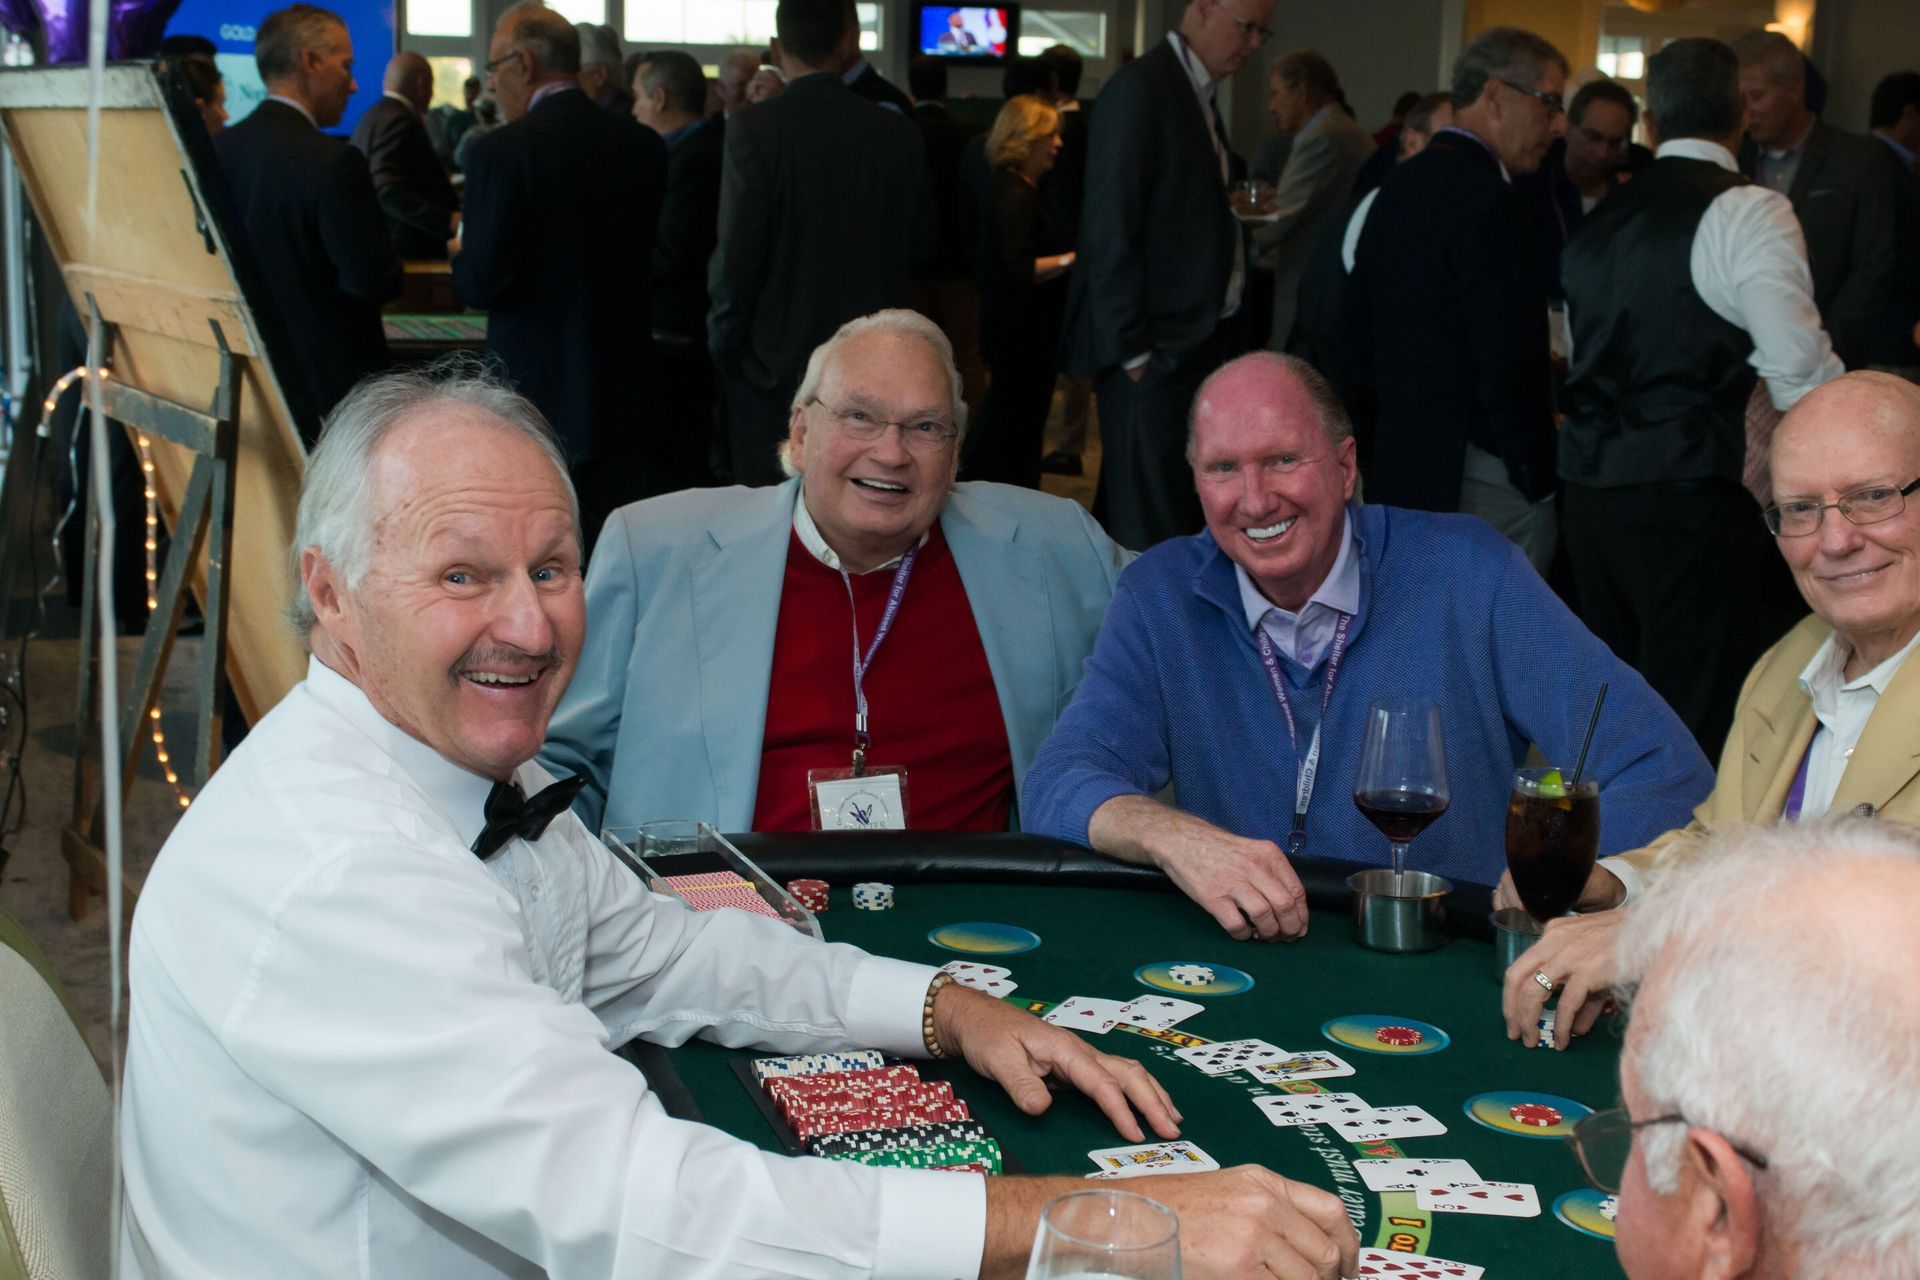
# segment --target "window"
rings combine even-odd
[[[472,35],[472,0],[408,0],[405,6],[407,35],[415,36],[468,37]]]
[[[624,0],[624,37],[628,42],[734,46],[764,46],[774,37],[777,0]],[[856,7],[861,29],[860,43],[862,50],[878,50],[882,36],[881,6],[877,3],[859,3]]]
[[[427,60],[433,74],[433,91],[430,106],[446,105],[458,108],[465,108],[463,86],[465,81],[473,75],[473,64],[470,58],[449,56],[429,56]]]
[[[1643,38],[1637,36],[1602,36],[1596,64],[1602,74],[1612,79],[1623,81],[1640,81],[1645,76],[1645,56]]]
[[[549,7],[570,22],[605,23],[609,15],[606,0],[547,0]]]
[[[1026,9],[1022,11],[1017,49],[1020,56],[1036,56],[1055,44],[1064,44],[1086,58],[1101,59],[1107,57],[1106,36],[1107,15],[1103,12],[1092,12]]]

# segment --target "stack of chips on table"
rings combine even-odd
[[[894,890],[892,885],[880,882],[861,882],[853,886],[852,894],[855,907],[861,910],[888,910],[894,906]]]
[[[788,892],[804,909],[816,914],[827,911],[829,903],[829,887],[827,881],[807,878],[790,881],[787,885]]]
[[[701,912],[731,907],[755,914],[779,918],[779,913],[770,905],[753,884],[731,871],[661,877],[663,882],[673,888],[694,911]]]
[[[999,1147],[944,1081],[923,1080],[912,1065],[884,1066],[875,1055],[856,1064],[838,1061],[853,1055],[806,1055],[800,1058],[756,1060],[755,1075],[810,1155],[891,1167],[999,1173],[1003,1164]]]

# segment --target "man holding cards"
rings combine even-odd
[[[1021,1274],[1042,1205],[1083,1180],[999,1178],[781,1158],[707,1126],[670,1119],[642,1076],[609,1049],[640,1036],[673,1046],[699,1033],[723,1044],[808,1052],[864,1045],[901,1056],[960,1056],[1034,1115],[1050,1106],[1049,1081],[1088,1093],[1125,1137],[1177,1139],[1179,1115],[1146,1070],[931,969],[816,942],[777,921],[730,909],[697,914],[646,890],[566,808],[575,790],[531,761],[585,642],[577,505],[557,441],[531,404],[485,376],[400,373],[364,382],[338,407],[307,464],[295,538],[295,619],[312,654],[306,679],[252,730],[176,827],[146,884],[132,927],[121,1276],[424,1277],[750,1275],[930,1277]],[[1155,1185],[1192,1231],[1191,1275],[1332,1275],[1351,1269],[1355,1238],[1335,1197],[1244,1167]]]
[[[1920,637],[1920,506],[1912,496],[1920,474],[1920,388],[1882,372],[1853,372],[1825,384],[1802,399],[1781,421],[1770,447],[1772,496],[1765,518],[1812,613],[1760,659],[1747,678],[1722,757],[1717,785],[1684,829],[1597,865],[1576,907],[1583,915],[1550,923],[1544,938],[1515,962],[1505,979],[1504,1004],[1508,1035],[1534,1044],[1542,1008],[1555,988],[1561,992],[1554,1042],[1560,1049],[1597,1020],[1618,971],[1613,954],[1623,912],[1645,873],[1663,857],[1686,856],[1693,835],[1722,822],[1814,819],[1831,814],[1864,813],[1909,823],[1920,822],[1920,666],[1904,668]],[[1503,879],[1495,905],[1518,905],[1510,882]]]
[[[1920,1276],[1919,1162],[1920,1006],[1912,976],[1920,969],[1920,843],[1911,831],[1891,824],[1854,822],[1828,826],[1731,827],[1704,839],[1695,856],[1662,864],[1620,934],[1622,970],[1638,984],[1621,1063],[1621,1107],[1579,1121],[1572,1138],[1592,1182],[1619,1197],[1615,1225],[1618,1258],[1631,1280],[1763,1277],[1774,1280]]]
[[[1577,622],[1513,546],[1475,518],[1361,505],[1350,421],[1335,394],[1311,367],[1295,358],[1259,352],[1226,365],[1204,383],[1192,409],[1188,453],[1208,529],[1155,547],[1123,573],[1078,692],[1034,762],[1023,796],[1026,829],[1076,841],[1125,860],[1159,866],[1236,937],[1296,937],[1306,930],[1306,904],[1290,853],[1384,863],[1389,845],[1350,802],[1368,703],[1390,697],[1439,705],[1452,793],[1451,810],[1412,844],[1411,866],[1488,885],[1501,875],[1507,791],[1530,742],[1571,765],[1601,682],[1611,686],[1586,767],[1602,788],[1603,852],[1632,848],[1676,824],[1708,791],[1712,773],[1684,726],[1641,679]],[[1153,798],[1171,783],[1178,810]]]
[[[556,712],[543,763],[587,779],[576,807],[590,827],[623,827],[657,819],[706,819],[724,832],[853,827],[1007,831],[1022,806],[1017,786],[1075,683],[1127,554],[1074,502],[1003,484],[955,483],[967,416],[948,340],[935,325],[912,311],[890,310],[850,322],[813,353],[794,401],[784,456],[795,479],[776,487],[690,490],[630,505],[613,514],[596,547],[585,590],[592,631],[606,641],[583,656],[580,675]]]

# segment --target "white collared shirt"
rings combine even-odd
[[[1291,613],[1272,604],[1261,592],[1244,568],[1235,563],[1235,574],[1249,631],[1262,627],[1281,654],[1310,671],[1326,656],[1342,615],[1353,616],[1360,607],[1360,558],[1355,549],[1349,514],[1344,514],[1340,548],[1326,578],[1299,610]]]
[[[1209,138],[1217,157],[1223,186],[1228,185],[1231,174],[1231,159],[1217,127],[1216,83],[1199,58],[1184,42],[1177,32],[1169,32],[1166,39],[1173,48],[1193,87],[1208,126]],[[1242,304],[1246,276],[1244,237],[1236,224],[1233,265],[1220,315],[1223,319],[1236,314]],[[1126,367],[1133,367],[1132,361]]]
[[[490,786],[386,721],[354,684],[317,662],[211,780],[164,846],[135,913],[130,951],[130,1041],[122,1126],[125,1173],[121,1276],[272,1276],[279,1280],[413,1280],[417,1277],[974,1276],[986,1227],[983,1179],[778,1157],[708,1126],[669,1119],[641,1075],[609,1050],[637,1036],[674,1046],[699,1033],[726,1045],[792,1052],[858,1044],[918,1057],[928,969],[805,938],[786,925],[732,910],[697,914],[648,893],[569,812],[535,841],[512,840],[484,865],[470,852]],[[531,793],[552,779],[531,762],[515,778]]]
[[[317,128],[317,122],[310,109],[302,102],[282,95],[274,94],[268,94],[266,99],[283,104],[296,110],[306,119],[309,124]]]
[[[804,548],[825,566],[838,571],[843,569],[843,562],[837,552],[825,541],[806,506],[803,485],[796,497],[793,527]],[[894,568],[905,557],[903,553],[870,570],[857,572],[876,572]],[[931,529],[921,535],[917,547],[924,547],[931,534]]]
[[[1799,684],[1808,693],[1819,725],[1808,747],[1806,784],[1799,816],[1805,822],[1824,816],[1830,807],[1848,763],[1883,692],[1920,640],[1920,632],[1904,646],[1870,671],[1850,681],[1843,676],[1850,649],[1837,635],[1829,635],[1799,676]]]

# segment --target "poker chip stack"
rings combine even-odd
[[[1563,1117],[1560,1111],[1549,1105],[1534,1103],[1522,1103],[1509,1108],[1509,1116],[1514,1122],[1525,1126],[1541,1128],[1551,1128],[1562,1123]]]
[[[755,1059],[751,1066],[757,1082],[763,1084],[772,1079],[830,1072],[845,1072],[878,1069],[884,1065],[883,1055],[877,1050],[864,1049]]]
[[[934,1170],[960,1169],[997,1175],[1005,1165],[999,1147],[945,1081],[923,1079],[911,1064],[883,1065],[875,1052],[872,1061],[851,1065],[830,1061],[855,1055],[809,1055],[755,1061],[755,1076],[808,1154],[875,1165]]]
[[[853,902],[857,909],[870,911],[889,910],[894,906],[894,889],[892,885],[880,882],[862,882],[852,886]]]
[[[807,911],[817,914],[828,910],[829,902],[829,885],[825,880],[807,878],[790,881],[786,887],[790,895]]]
[[[778,919],[780,915],[766,900],[752,883],[729,871],[662,877],[663,882],[671,887],[696,912],[733,908]]]

